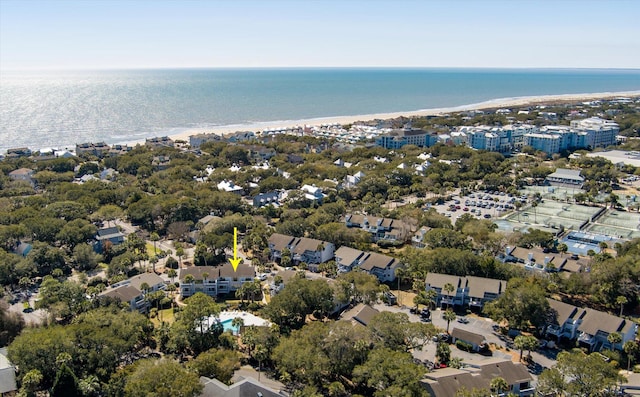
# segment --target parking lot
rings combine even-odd
[[[466,213],[470,214],[479,219],[490,219],[499,218],[507,214],[515,209],[515,202],[518,201],[526,202],[526,196],[517,197],[513,195],[502,192],[488,191],[479,191],[471,192],[466,195],[457,194],[453,195],[451,199],[432,206],[437,212],[442,214],[447,217],[451,218],[453,222],[462,215]]]

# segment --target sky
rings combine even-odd
[[[217,67],[477,67],[500,68],[640,68],[640,1],[632,0],[505,0],[501,1],[459,0],[445,1],[329,0],[247,1],[241,0],[179,1],[135,0],[120,1],[0,0],[0,70],[63,69],[103,69]]]

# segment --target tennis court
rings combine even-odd
[[[606,210],[608,211],[587,229],[589,232],[607,235],[622,239],[627,239],[640,238],[640,214],[622,211],[612,210]]]
[[[529,207],[524,210],[508,215],[505,219],[510,222],[517,223],[540,225],[557,231],[562,228],[570,230],[579,230],[582,225],[590,220],[603,209],[599,207],[592,207],[550,200],[547,199],[539,203],[537,207]]]

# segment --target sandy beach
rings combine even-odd
[[[640,96],[640,91],[625,91],[621,92],[612,92],[577,94],[550,95],[504,98],[454,107],[425,109],[421,110],[387,113],[328,117],[306,119],[300,120],[289,120],[258,122],[249,124],[228,125],[210,128],[189,129],[170,137],[174,140],[183,140],[188,141],[190,136],[200,134],[216,134],[221,135],[241,131],[261,131],[267,129],[281,129],[289,127],[309,125],[314,126],[325,124],[350,124],[360,121],[395,119],[402,116],[407,117],[414,117],[436,115],[468,110],[480,110],[494,108],[517,107],[549,103],[583,101],[624,97],[635,97]]]

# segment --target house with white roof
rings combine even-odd
[[[306,185],[306,184],[302,186],[300,190],[304,193],[304,197],[308,200],[314,201],[319,203],[317,204],[321,204],[323,199],[325,196],[321,188],[317,187],[314,185]]]
[[[356,186],[361,180],[365,175],[362,171],[358,171],[358,172],[352,175],[347,175],[345,178],[344,188],[351,188]]]
[[[224,180],[217,184],[217,186],[218,190],[236,194],[241,195],[243,194],[243,188],[234,184],[234,182],[225,180]]]

